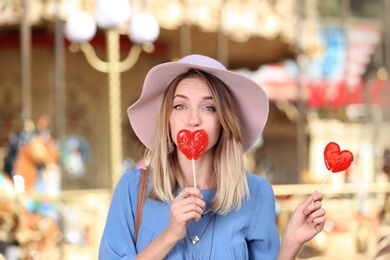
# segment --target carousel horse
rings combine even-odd
[[[50,135],[50,133],[47,127],[49,120],[45,117],[41,117],[37,123],[37,127],[32,126],[30,121],[26,122],[24,131],[16,135],[10,144],[8,156],[5,160],[7,167],[4,171],[13,178],[16,175],[21,176],[24,181],[24,190],[27,192],[42,191],[42,183],[46,182],[50,182],[59,188],[59,183],[60,179],[58,163],[59,159],[59,153],[54,141]],[[47,188],[54,188],[46,184]]]
[[[11,179],[13,178],[14,172],[14,166],[17,155],[20,147],[28,141],[34,134],[33,123],[29,121],[25,122],[25,127],[23,131],[16,132],[11,135],[9,144],[7,148],[7,153],[4,159],[3,172],[6,175]]]
[[[7,234],[10,236],[10,242],[14,243],[22,248],[23,256],[19,259],[36,259],[32,256],[37,252],[42,255],[46,249],[51,248],[60,241],[62,235],[61,230],[57,222],[58,213],[54,204],[49,200],[29,196],[36,192],[50,193],[51,196],[60,189],[60,173],[58,165],[59,157],[59,153],[54,141],[47,128],[48,122],[47,118],[42,117],[37,121],[36,128],[30,120],[25,122],[24,130],[14,135],[11,140],[5,160],[3,178],[1,183],[10,185],[0,185],[0,208],[0,235]],[[21,191],[25,191],[23,198],[23,202],[15,198],[5,201],[4,190],[9,186],[15,189],[14,195],[17,196]],[[24,183],[24,188],[19,190],[20,178]]]
[[[19,148],[16,159],[14,165],[14,172],[24,178],[24,183],[25,191],[32,192],[36,188],[37,182],[40,177],[45,178],[47,174],[47,170],[52,166],[55,165],[58,159],[58,152],[55,146],[51,142],[44,137],[38,136],[34,136],[33,138]]]

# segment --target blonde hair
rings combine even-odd
[[[240,207],[244,199],[249,196],[249,192],[246,173],[244,167],[242,140],[240,124],[231,99],[231,95],[226,85],[219,79],[215,76],[199,70],[191,69],[188,72],[178,76],[172,81],[164,92],[156,132],[151,150],[146,150],[145,157],[145,162],[152,176],[151,189],[149,197],[170,203],[173,199],[177,185],[183,190],[184,184],[176,153],[177,148],[171,137],[170,132],[169,120],[173,104],[173,98],[177,87],[181,80],[189,77],[201,79],[208,84],[215,102],[216,110],[221,126],[221,133],[214,152],[213,165],[211,171],[213,175],[213,182],[215,186],[216,193],[212,201],[211,211],[221,214],[225,214],[236,208]]]

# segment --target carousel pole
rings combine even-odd
[[[297,149],[297,171],[300,176],[306,167],[307,163],[307,139],[305,130],[306,124],[306,118],[307,110],[305,98],[306,94],[305,86],[302,83],[303,66],[302,62],[300,58],[304,55],[302,48],[301,35],[302,37],[302,20],[304,15],[301,7],[305,5],[303,0],[298,0],[296,6],[297,17],[296,28],[296,32],[297,30],[295,41],[296,50],[299,69],[299,73],[297,83],[297,105],[298,115],[296,127]]]
[[[387,0],[383,0],[384,6],[384,27],[383,25],[384,31],[384,60],[385,68],[387,73],[387,77],[388,87],[389,89],[390,83],[390,77],[388,76],[390,72],[390,27],[389,29],[390,23],[390,17],[386,14],[389,14],[390,10],[390,2]]]
[[[66,95],[65,90],[65,52],[63,30],[63,23],[60,18],[60,4],[61,0],[56,0],[55,19],[55,48],[54,83],[54,100],[55,128],[55,133],[56,139],[61,141],[65,138],[66,132],[66,126],[65,99]]]
[[[217,56],[219,61],[227,68],[228,68],[229,58],[228,52],[229,54],[228,47],[228,39],[226,35],[221,31],[219,31],[217,37]]]
[[[222,15],[224,7],[225,2],[224,0],[222,6],[221,6],[219,15],[220,23],[220,29],[218,30],[217,39],[217,56],[219,61],[227,68],[228,68],[229,64],[229,50],[228,48],[229,44],[229,40],[225,33],[223,32],[222,27]]]
[[[29,10],[30,0],[22,0],[21,4],[22,13],[21,17],[20,30],[21,45],[20,43],[21,63],[21,79],[22,101],[22,111],[21,113],[22,121],[24,121],[31,118],[32,109],[31,108],[31,45],[31,29],[29,23]]]
[[[187,55],[191,54],[192,45],[191,44],[192,40],[191,33],[191,29],[189,25],[184,23],[180,26],[180,32],[179,30],[180,36],[180,58],[181,58]]]
[[[61,0],[56,0],[55,13],[55,24],[54,47],[54,104],[54,135],[57,142],[62,146],[66,136],[66,107],[65,102],[66,102],[65,79],[65,49],[63,29],[64,23],[60,18],[60,8]],[[66,188],[69,181],[65,174],[61,174],[61,178],[60,183],[62,189]],[[64,173],[63,163],[59,163],[58,166],[60,168],[60,172]],[[63,254],[61,254],[61,259],[63,259]],[[60,248],[63,250],[63,247]]]
[[[111,187],[113,191],[122,173],[122,125],[121,84],[121,73],[131,69],[135,65],[139,58],[142,51],[149,53],[154,52],[154,47],[153,42],[157,39],[160,30],[156,19],[151,15],[144,13],[138,13],[132,16],[130,10],[130,3],[126,0],[117,0],[114,4],[108,0],[98,0],[96,3],[96,22],[104,30],[107,47],[107,61],[102,60],[97,56],[94,48],[89,42],[93,37],[96,32],[96,25],[91,15],[83,12],[76,13],[73,17],[71,16],[65,25],[65,36],[72,42],[70,49],[74,51],[82,50],[88,62],[92,67],[101,72],[107,73],[108,77],[108,84],[109,124],[109,144]],[[121,61],[120,36],[120,26],[130,19],[128,36],[134,44],[131,48],[126,58]]]

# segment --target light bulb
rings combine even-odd
[[[132,19],[130,23],[128,35],[129,39],[135,43],[141,44],[150,42],[154,42],[158,37],[160,32],[160,28],[158,23],[156,19],[150,14],[146,13],[142,13],[137,15]]]
[[[78,42],[78,43],[90,41],[94,36],[96,32],[96,26],[94,20],[90,14],[83,12],[77,12],[71,15],[65,24],[64,29],[64,34],[67,39],[73,42]]]
[[[130,4],[128,0],[116,0],[112,1],[108,0],[96,0],[96,22],[99,27],[106,29],[119,26],[121,24],[126,23],[130,20],[131,11]]]

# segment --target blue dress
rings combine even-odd
[[[280,246],[278,233],[275,221],[275,200],[272,188],[267,180],[248,172],[248,179],[250,198],[244,202],[239,210],[234,210],[225,215],[214,214],[210,212],[203,216],[199,222],[191,221],[188,226],[188,233],[186,237],[177,243],[165,259],[251,259],[272,260],[276,259]],[[170,204],[147,198],[145,202],[141,225],[136,246],[134,242],[134,227],[136,211],[138,190],[140,178],[140,170],[131,170],[122,176],[118,183],[113,195],[99,249],[99,260],[124,259],[135,259],[137,252],[141,251],[146,247],[169,226]],[[201,190],[206,204],[206,211],[210,206],[210,201],[215,194],[214,190]],[[200,239],[194,246],[190,238],[197,235]]]

